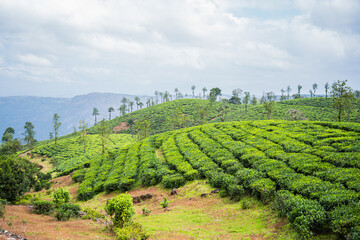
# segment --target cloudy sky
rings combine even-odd
[[[360,0],[354,0],[168,0],[0,0],[0,96],[28,95],[62,97],[70,97],[91,92],[109,92],[142,95],[152,95],[155,90],[173,92],[176,87],[183,93],[190,93],[193,84],[199,93],[204,86],[208,88],[219,87],[225,93],[231,93],[232,89],[239,88],[260,95],[264,91],[273,91],[280,95],[280,89],[290,85],[294,94],[297,84],[302,85],[304,93],[308,93],[313,83],[318,83],[318,93],[324,92],[324,83],[347,79],[352,88],[360,90]]]

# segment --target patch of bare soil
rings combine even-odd
[[[39,215],[33,213],[25,206],[6,206],[5,219],[0,219],[0,227],[14,234],[19,235],[30,240],[48,240],[61,239],[65,240],[84,239],[90,240],[101,239],[116,239],[113,234],[103,230],[105,226],[105,224],[98,223],[91,220],[72,220],[65,222],[58,221],[51,216]]]
[[[128,130],[129,128],[129,124],[128,126],[126,122],[121,122],[121,124],[116,126],[113,128],[113,132],[116,132],[114,133],[124,130]]]

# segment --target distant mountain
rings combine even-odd
[[[60,121],[62,125],[59,132],[60,135],[65,135],[73,132],[73,128],[78,126],[80,120],[85,120],[88,126],[94,126],[94,121],[92,115],[93,108],[96,107],[99,111],[98,120],[109,118],[108,109],[109,107],[113,107],[116,111],[112,113],[112,117],[118,116],[120,112],[116,110],[121,105],[121,101],[123,97],[133,100],[135,96],[123,94],[105,93],[88,93],[90,94],[76,96],[72,98],[60,98],[40,97],[26,96],[0,97],[0,134],[1,136],[7,127],[13,127],[16,133],[15,137],[22,137],[21,133],[23,133],[25,122],[29,121],[34,124],[36,133],[35,138],[38,140],[44,140],[49,138],[49,134],[52,130],[52,122],[53,114],[56,113],[60,116]],[[148,96],[139,96],[145,106],[145,101]],[[134,111],[136,108],[135,104]]]

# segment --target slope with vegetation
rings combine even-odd
[[[175,188],[197,179],[207,179],[212,187],[221,189],[220,194],[239,201],[247,191],[265,203],[272,203],[282,216],[287,216],[295,230],[304,238],[309,238],[316,234],[331,231],[349,239],[357,239],[360,225],[360,210],[358,205],[360,194],[360,125],[356,123],[266,121],[252,121],[250,122],[233,122],[208,124],[155,135],[125,147],[116,153],[106,154],[95,157],[90,161],[77,166],[78,169],[72,176],[75,181],[80,183],[77,196],[79,200],[89,200],[99,193],[116,191],[125,192],[141,186],[147,187],[161,183],[164,188]]]
[[[116,131],[120,133],[134,133],[138,132],[137,122],[149,121],[148,129],[150,134],[155,134],[167,131],[204,124],[205,123],[230,121],[249,120],[261,120],[268,119],[268,114],[263,104],[248,105],[242,104],[230,104],[227,102],[211,102],[207,100],[197,99],[180,99],[163,103],[150,107],[142,109],[136,111],[114,119],[108,122],[115,131],[117,126],[126,126]],[[305,119],[313,121],[334,121],[337,117],[337,112],[331,107],[334,100],[333,98],[301,98],[276,102],[274,109],[271,115],[271,119],[282,120],[292,120],[289,110],[296,109],[303,115]],[[355,103],[354,108],[344,119],[355,122],[360,120],[356,107],[358,103]],[[89,129],[89,133],[98,133],[98,127],[96,126]]]

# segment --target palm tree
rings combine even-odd
[[[206,87],[203,87],[202,92],[203,90],[203,97],[205,100],[205,96],[207,91]]]
[[[191,88],[193,96],[193,98],[195,98],[194,91],[196,87],[194,84]]]
[[[99,115],[99,113],[98,109],[94,107],[93,110],[92,116],[96,117],[95,118],[95,126],[97,123],[97,117],[95,116]]]
[[[135,99],[134,97],[137,107],[137,111],[139,108],[139,106],[140,98],[136,96]]]
[[[109,120],[111,120],[111,112],[114,112],[115,111],[113,107],[109,107],[111,108],[108,108],[109,116]]]
[[[179,91],[178,88],[175,88],[174,93],[175,91],[175,98],[178,99],[178,95]]]

